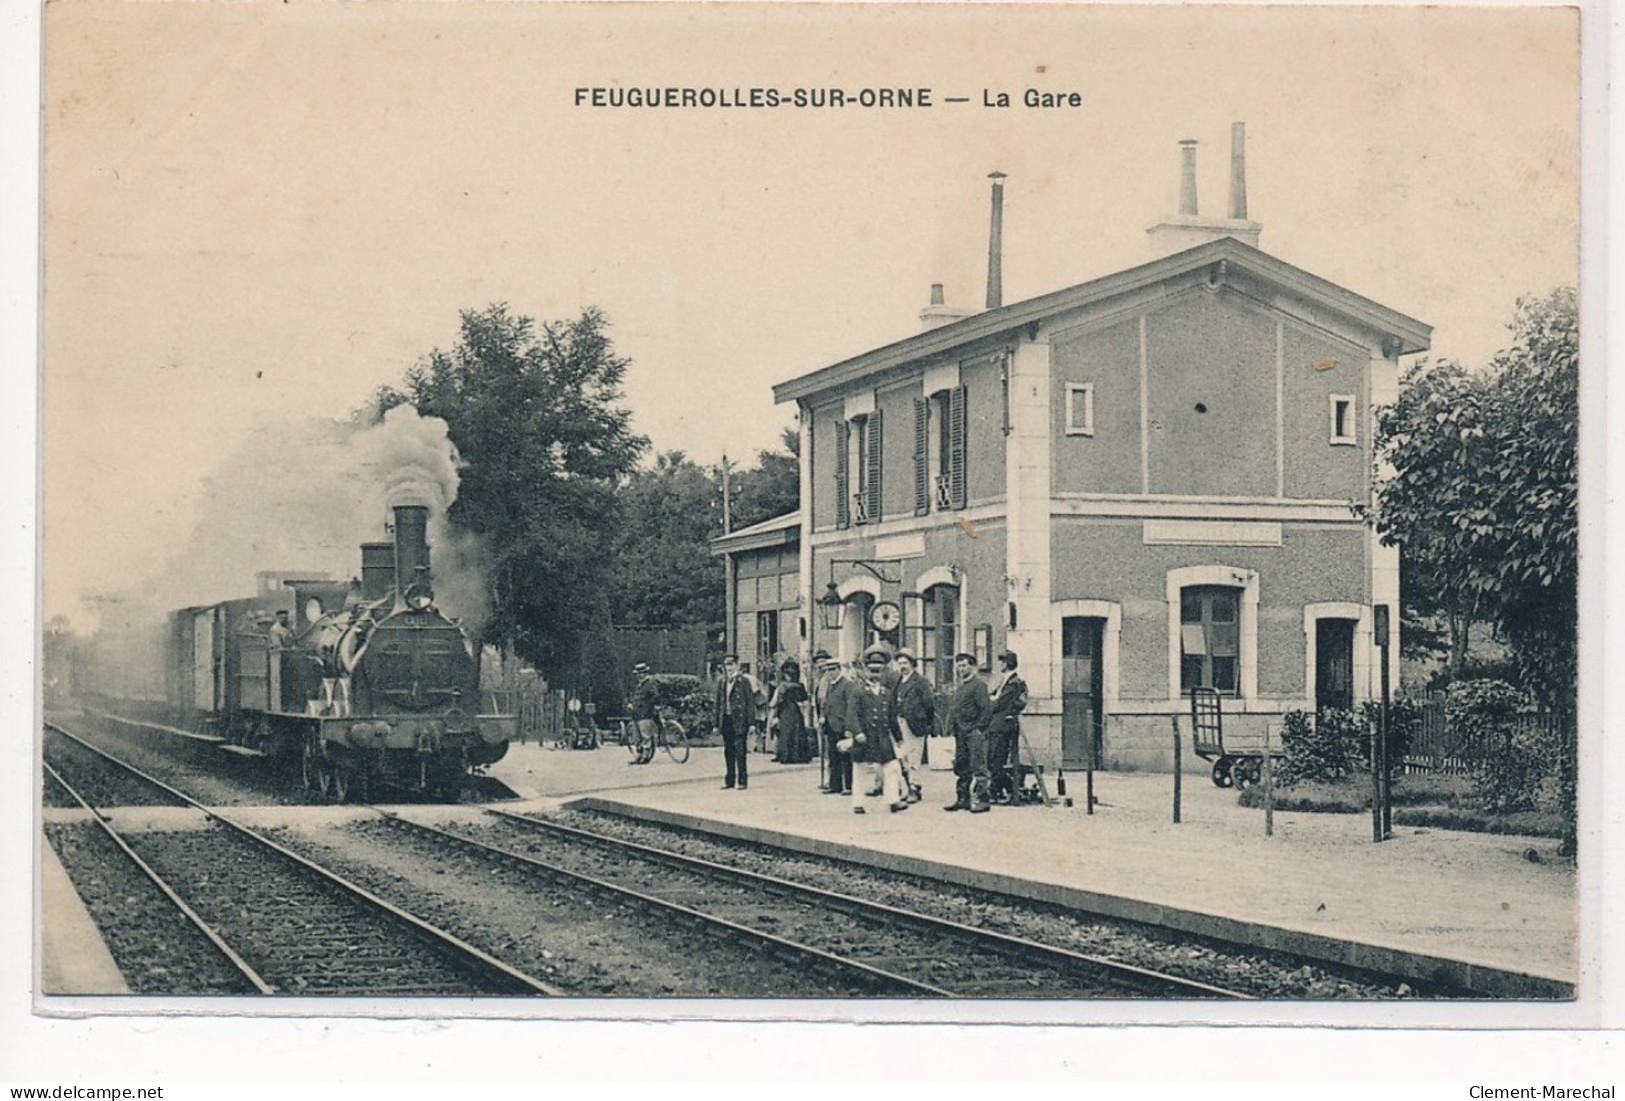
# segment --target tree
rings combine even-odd
[[[1378,452],[1395,471],[1382,485],[1377,525],[1386,543],[1401,545],[1402,603],[1406,611],[1406,646],[1411,648],[1425,617],[1443,617],[1449,634],[1448,669],[1458,675],[1466,658],[1471,625],[1481,614],[1480,572],[1473,567],[1478,534],[1494,521],[1475,485],[1477,473],[1490,447],[1485,434],[1486,382],[1450,360],[1432,364],[1423,361],[1409,368],[1401,382],[1399,400],[1378,413]]]
[[[612,602],[613,621],[623,624],[657,626],[702,626],[709,632],[718,629],[725,618],[724,571],[722,560],[711,554],[709,541],[721,533],[721,502],[718,487],[709,472],[676,450],[657,454],[653,467],[631,473],[620,491],[621,522],[617,532]]]
[[[447,517],[453,529],[478,537],[491,612],[482,630],[483,640],[507,645],[555,677],[574,668],[582,633],[605,618],[618,518],[617,490],[649,443],[633,431],[619,389],[629,362],[614,353],[603,314],[589,307],[575,320],[542,323],[512,314],[504,302],[480,311],[462,311],[460,339],[449,352],[435,349],[407,374],[406,393],[422,415],[443,417],[463,465],[458,496]],[[380,409],[391,399],[378,395]]]
[[[1452,364],[1413,368],[1405,377],[1399,401],[1378,415],[1378,452],[1394,469],[1381,485],[1376,522],[1387,543],[1398,542],[1416,583],[1410,589],[1452,616],[1485,618],[1510,647],[1526,686],[1547,705],[1567,708],[1573,703],[1576,663],[1578,359],[1577,305],[1574,288],[1560,288],[1542,299],[1520,299],[1510,328],[1513,343],[1494,357],[1485,376],[1473,376]]]
[[[1578,546],[1578,314],[1575,288],[1564,286],[1542,299],[1520,299],[1512,325],[1513,344],[1492,359],[1495,397],[1489,434],[1495,445],[1494,460],[1481,471],[1481,493],[1498,521],[1484,543],[1485,562],[1492,567],[1494,622],[1511,649],[1526,685],[1550,706],[1571,706],[1576,680]]]
[[[781,435],[782,450],[775,451],[763,450],[757,452],[757,467],[740,471],[736,477],[731,506],[731,527],[736,530],[795,511],[799,506],[799,432],[795,425],[784,428]]]

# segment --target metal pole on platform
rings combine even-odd
[[[1390,705],[1391,699],[1390,686],[1389,645],[1387,633],[1384,632],[1381,654],[1381,699],[1380,732],[1382,751],[1382,803],[1381,826],[1383,839],[1392,838],[1392,762],[1390,758]]]
[[[1176,824],[1181,823],[1182,767],[1178,715],[1170,716],[1173,740],[1174,765],[1173,784],[1173,808],[1172,821]]]
[[[1384,722],[1379,722],[1371,734],[1370,753],[1370,763],[1372,782],[1372,826],[1374,843],[1380,843],[1385,838],[1383,802],[1383,774],[1386,751],[1386,731]],[[1388,654],[1389,610],[1387,605],[1376,605],[1373,609],[1373,630],[1382,665],[1382,684],[1385,700],[1388,686]]]
[[[1273,836],[1273,812],[1274,808],[1273,791],[1273,769],[1271,747],[1271,726],[1267,723],[1265,727],[1264,752],[1262,763],[1262,781],[1264,789],[1265,831],[1266,838]]]

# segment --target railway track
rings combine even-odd
[[[107,773],[120,774],[119,789],[133,782],[152,792],[147,801],[191,808],[210,819],[210,828],[198,831],[123,833],[51,763],[45,764],[50,781],[84,808],[127,863],[133,864],[171,905],[169,919],[209,944],[215,966],[224,958],[240,980],[240,989],[220,993],[392,996],[558,995],[562,991],[513,967],[145,773],[90,745],[57,724],[46,725],[78,749],[59,753],[58,766],[77,756],[68,768],[88,775],[105,790],[112,790]]]
[[[487,808],[489,841],[384,813],[394,827],[464,846],[483,855],[614,898],[629,899],[646,909],[709,928],[754,950],[796,958],[827,976],[842,976],[852,994],[911,997],[1244,999],[1248,996],[1236,991],[840,893],[708,861],[598,833]]]

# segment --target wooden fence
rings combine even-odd
[[[1452,725],[1447,721],[1444,699],[1430,699],[1419,704],[1419,720],[1403,758],[1403,771],[1411,773],[1471,774],[1482,758],[1495,747],[1492,740],[1500,735],[1496,731]],[[1519,716],[1517,726],[1518,733],[1535,732],[1550,744],[1566,747],[1574,745],[1572,724],[1567,730],[1559,715],[1551,713],[1527,713]]]

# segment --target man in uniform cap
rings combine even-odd
[[[851,789],[854,813],[867,813],[862,801],[870,794],[868,782],[878,770],[881,791],[893,813],[908,809],[909,804],[902,799],[900,773],[893,740],[894,725],[890,690],[881,680],[890,660],[890,651],[880,646],[874,646],[865,651],[862,663],[863,679],[847,712],[846,733],[852,744],[850,751],[854,765],[863,764],[870,776],[854,775]]]

